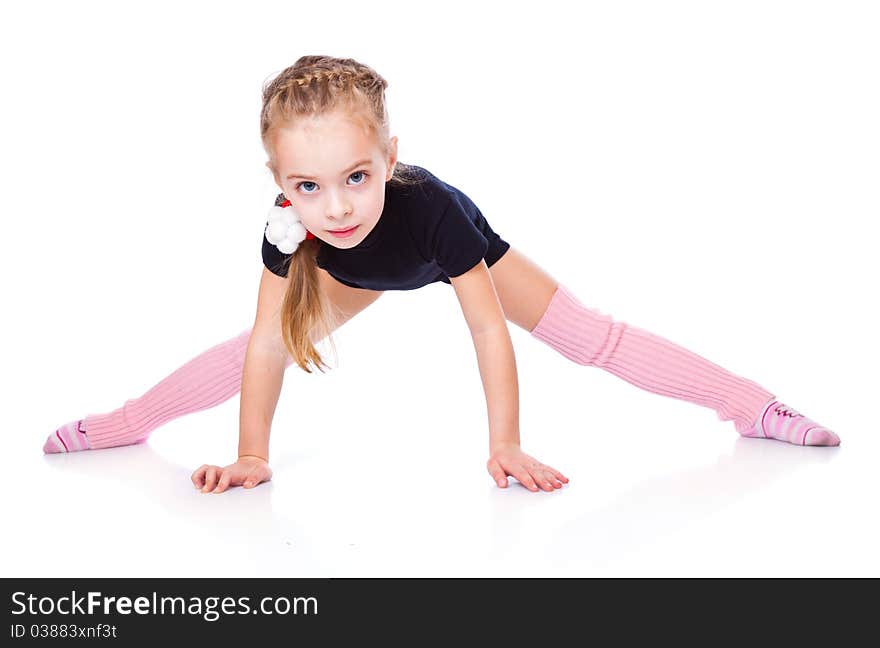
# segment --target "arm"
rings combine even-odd
[[[238,452],[239,457],[246,455],[260,457],[268,461],[270,428],[282,386],[287,354],[281,338],[280,307],[286,290],[287,280],[272,273],[264,267],[259,289],[256,318],[248,344],[243,369],[240,402],[240,434]]]
[[[489,437],[490,454],[505,444],[520,445],[519,422],[518,380],[513,348],[504,313],[484,259],[470,270],[459,276],[450,278],[472,336],[486,399],[489,422]]]
[[[450,278],[471,333],[476,351],[487,403],[490,429],[490,457],[487,463],[487,469],[499,487],[507,487],[507,475],[511,475],[531,491],[543,490],[552,491],[568,482],[568,478],[555,469],[538,461],[520,450],[518,383],[514,354],[505,316],[485,261],[481,260],[475,267],[459,276]]]
[[[230,485],[250,488],[271,479],[272,473],[268,465],[269,438],[271,423],[280,393],[287,355],[281,336],[280,309],[288,280],[277,276],[264,267],[259,290],[256,320],[250,334],[244,360],[241,391],[239,456],[236,462],[225,467],[204,464],[194,472],[191,478],[195,486],[203,492],[223,493]]]

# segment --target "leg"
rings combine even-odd
[[[243,366],[251,331],[250,327],[235,337],[210,348],[173,372],[139,398],[128,400],[121,408],[106,414],[89,415],[85,419],[67,424],[50,436],[44,447],[44,452],[65,452],[127,445],[144,441],[154,429],[176,418],[219,405],[240,392]],[[321,287],[333,306],[332,310],[336,316],[331,330],[335,330],[381,296],[382,292],[357,289],[341,284],[322,269],[318,269]],[[288,356],[285,369],[293,365],[293,358]],[[86,439],[77,434],[78,429],[86,432]]]
[[[714,409],[720,420],[732,420],[738,432],[745,436],[776,438],[801,445],[837,445],[839,441],[835,434],[776,400],[773,394],[754,382],[732,373],[702,357],[663,338],[585,306],[569,291],[521,253],[512,248],[489,269],[506,317],[577,364],[599,367],[647,391],[683,400]]]

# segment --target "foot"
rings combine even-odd
[[[44,454],[55,453],[72,452],[91,449],[91,445],[84,430],[81,428],[82,420],[80,419],[66,424],[59,428],[48,437],[43,447]]]
[[[832,431],[806,417],[787,405],[773,398],[764,408],[754,424],[745,431],[740,432],[743,436],[758,438],[770,438],[798,445],[825,446],[837,446],[841,443],[839,437]]]

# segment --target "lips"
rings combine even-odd
[[[357,226],[352,226],[352,227],[344,229],[338,230],[327,230],[334,233],[342,233],[347,232],[354,229]]]
[[[358,227],[358,224],[348,229],[340,231],[336,230],[326,230],[338,238],[347,238],[352,237],[354,233]]]

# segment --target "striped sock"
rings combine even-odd
[[[569,359],[579,364],[599,367],[640,388],[662,395],[683,400],[714,409],[720,420],[731,420],[742,436],[769,437],[803,445],[829,445],[828,430],[807,419],[797,419],[797,430],[787,424],[781,410],[774,410],[759,434],[755,427],[775,399],[774,395],[756,383],[733,373],[714,363],[661,337],[623,322],[617,321],[593,308],[585,307],[565,286],[559,285],[542,317],[531,333]],[[811,431],[803,423],[808,422],[816,428]]]
[[[837,446],[841,443],[839,437],[832,431],[806,417],[787,405],[774,398],[765,406],[754,425],[744,432],[743,436],[758,438],[770,438],[798,445],[831,446]]]
[[[43,451],[47,454],[54,453],[73,452],[91,449],[90,443],[84,431],[81,426],[82,419],[70,422],[60,427],[48,437],[43,447]]]

